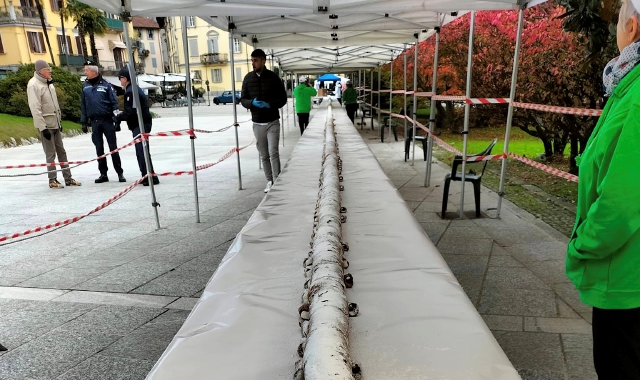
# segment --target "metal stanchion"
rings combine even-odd
[[[127,42],[127,50],[129,61],[128,66],[130,75],[134,105],[137,112],[138,123],[140,127],[140,134],[144,133],[144,124],[143,120],[142,109],[139,105],[141,104],[137,84],[133,53],[131,49],[131,39],[129,33],[129,25],[131,21],[131,15],[127,12],[122,12],[121,17],[124,22],[124,37]],[[153,173],[151,172],[150,159],[150,154],[147,139],[143,137],[142,140],[145,163],[147,170],[147,178],[149,185],[152,198],[152,204],[154,211],[156,225],[156,229],[160,229],[158,209],[160,205],[157,201],[153,180]],[[196,201],[197,199],[197,192],[196,194]]]
[[[232,88],[233,106],[234,122],[235,132],[236,148],[237,162],[238,174],[239,190],[242,190],[242,179],[241,166],[239,144],[238,129],[239,125],[237,119],[237,102],[235,97],[236,91],[236,87],[234,51],[233,46],[233,34],[235,29],[235,25],[232,21],[230,16],[228,20],[229,38],[229,43],[230,55]]]

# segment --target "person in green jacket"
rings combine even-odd
[[[301,136],[309,123],[309,119],[311,107],[311,98],[317,95],[317,91],[308,84],[308,77],[300,77],[300,84],[294,89],[293,94],[295,101],[295,108],[298,118]]]
[[[342,100],[345,105],[348,116],[353,124],[355,121],[355,115],[357,111],[358,107],[357,98],[357,93],[350,82],[346,83],[347,88],[342,95]]]
[[[617,27],[617,41],[621,55],[610,62],[604,70],[603,79],[606,95],[610,97],[582,155],[575,159],[579,166],[578,202],[575,225],[568,245],[566,273],[578,290],[582,301],[593,307],[592,323],[594,362],[599,379],[640,379],[640,169],[637,163],[640,153],[640,26],[640,0],[623,0]]]

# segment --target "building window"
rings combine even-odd
[[[236,53],[242,53],[242,48],[240,39],[234,38],[233,43],[233,52]]]
[[[149,29],[148,32],[148,38],[149,40],[153,40],[154,38],[154,31],[151,29]]]
[[[209,31],[207,34],[207,39],[208,37],[207,43],[208,49],[208,53],[219,53],[218,40],[219,34],[215,31]]]
[[[0,54],[4,54],[5,53],[3,45],[1,33],[0,36]]]
[[[152,58],[152,66],[153,68],[157,68],[157,60],[156,58]]]
[[[189,56],[192,57],[199,57],[198,46],[198,42],[197,38],[190,38],[189,41]]]
[[[40,32],[27,32],[30,50],[33,53],[46,53],[46,50],[44,42],[43,34]]]
[[[201,72],[201,70],[194,70],[193,73],[194,74],[192,78],[190,79],[195,80],[201,81],[202,77]]]
[[[221,83],[222,81],[222,70],[220,69],[212,69],[211,73],[212,78],[212,82],[217,83]]]
[[[145,46],[144,42],[141,41],[140,44],[140,49],[141,51],[146,49]]]
[[[64,39],[63,35],[59,34],[61,35],[57,35],[57,39],[59,48],[61,54],[68,54],[72,55],[73,53],[73,47],[71,41],[71,36],[66,35],[66,46],[64,43]]]
[[[149,50],[150,54],[155,54],[155,46],[153,42],[150,42],[149,45]]]
[[[60,9],[58,1],[60,0],[50,0],[51,11],[52,10],[54,12],[59,12]]]
[[[240,67],[236,67],[235,72],[235,80],[236,82],[240,81],[241,82],[243,81],[242,74],[242,68]]]
[[[187,18],[187,27],[195,27],[195,16],[190,16],[188,17]]]

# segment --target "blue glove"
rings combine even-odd
[[[270,105],[267,103],[263,101],[258,101],[257,98],[252,101],[252,105],[258,108],[270,108]]]

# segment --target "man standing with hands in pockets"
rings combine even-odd
[[[264,172],[268,182],[264,192],[268,192],[280,173],[280,162],[278,145],[280,133],[280,116],[279,109],[287,103],[287,97],[284,85],[276,74],[265,67],[266,55],[262,49],[255,49],[251,55],[252,66],[254,70],[246,75],[243,81],[241,99],[241,104],[252,112],[253,129]]]

